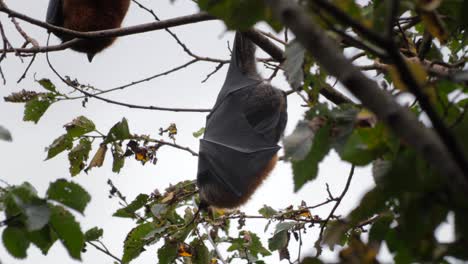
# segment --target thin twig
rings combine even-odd
[[[134,81],[128,84],[123,85],[96,93],[93,95],[100,95],[112,92],[118,90],[122,90],[131,86],[152,80],[162,76],[168,75],[175,72],[180,70],[189,66],[197,61],[198,60],[194,59],[181,65],[161,73],[136,81]]]
[[[259,32],[273,40],[274,40],[284,45],[288,45],[286,44],[288,43],[283,40],[277,37],[271,33],[270,32],[266,32],[261,30],[256,30]]]
[[[302,235],[301,231],[298,231],[299,235],[299,244],[298,253],[297,262],[300,263],[301,259],[301,251],[303,243],[302,239]]]
[[[206,76],[207,77],[200,82],[204,83],[213,75],[217,72],[223,67],[224,63],[219,63],[212,72],[211,72]]]
[[[115,260],[119,263],[122,263],[122,260],[117,257],[113,254],[106,248],[104,248],[96,244],[95,244],[91,241],[89,241],[85,242],[91,245],[98,250],[109,256]]]
[[[352,165],[351,169],[349,173],[347,181],[343,190],[341,194],[337,199],[336,197],[336,202],[334,206],[327,217],[322,224],[319,235],[319,237],[315,243],[315,247],[317,250],[316,257],[320,256],[322,250],[320,245],[322,241],[323,237],[323,233],[325,228],[332,217],[334,217],[334,214],[348,190],[353,176],[354,174],[355,165]],[[331,195],[330,192],[329,195]]]
[[[202,223],[203,229],[204,227],[206,234],[207,232],[207,237],[210,242],[212,245],[219,259],[223,264],[227,264],[227,263],[223,256],[219,250],[216,244],[212,239],[210,235],[210,233],[206,224],[204,223]]]
[[[18,80],[17,83],[20,83],[26,76],[33,63],[35,60],[37,54],[34,54],[25,70]]]
[[[99,96],[95,95],[84,90],[78,87],[65,79],[53,66],[51,62],[49,57],[49,53],[47,51],[46,55],[46,59],[49,66],[59,79],[68,86],[75,90],[80,92],[86,96],[93,98],[112,104],[123,106],[130,108],[136,109],[155,110],[162,111],[185,112],[210,112],[212,109],[186,108],[173,108],[154,106],[145,106],[130,104],[109,99]]]
[[[188,147],[184,147],[174,143],[168,142],[162,140],[158,140],[145,137],[140,137],[136,136],[132,138],[134,139],[141,140],[145,140],[149,142],[157,143],[163,145],[171,146],[171,147],[186,151],[193,155],[194,156],[198,156],[198,153],[194,151]]]

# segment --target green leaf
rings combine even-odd
[[[208,0],[199,0],[198,3],[200,9],[204,10],[217,17],[221,18],[225,23],[228,28],[233,29],[243,29],[245,30],[249,28],[259,21],[266,18],[268,15],[267,10],[263,1],[239,0],[220,0],[216,1]]]
[[[392,216],[388,215],[382,215],[373,224],[370,229],[369,234],[369,241],[372,242],[380,242],[384,240],[390,228],[390,224],[391,224],[394,218]]]
[[[164,245],[160,248],[159,249],[157,253],[158,257],[158,263],[161,264],[171,264],[177,257],[177,244],[166,241]]]
[[[167,214],[170,209],[166,204],[159,204],[159,203],[151,206],[151,212],[155,217],[159,218],[166,217]]]
[[[9,191],[5,194],[4,203],[6,215],[7,218],[16,217],[21,214],[25,214],[25,210],[28,205],[33,204],[39,204],[42,200],[37,196],[37,192],[33,186],[29,182],[25,182],[19,186],[15,186],[8,190]]]
[[[37,97],[27,102],[26,101],[23,120],[26,121],[32,121],[36,124],[49,107],[54,101],[45,96],[37,96]]]
[[[253,257],[257,258],[259,254],[263,256],[267,256],[271,255],[271,251],[270,253],[266,248],[264,248],[258,236],[254,233],[247,231],[241,231],[239,235],[242,236],[233,240],[230,247],[226,250],[231,251],[237,250],[241,252],[245,250],[243,249],[248,249],[248,253],[252,255]]]
[[[282,222],[278,224],[277,224],[275,228],[275,233],[282,232],[280,231],[285,231],[293,229],[296,225],[296,223],[294,222]]]
[[[71,149],[73,146],[73,139],[66,134],[59,137],[53,141],[53,143],[45,150],[48,152],[46,160],[50,159],[54,157],[63,151]]]
[[[251,239],[251,243],[249,247],[250,253],[256,257],[257,257],[259,253],[260,255],[264,256],[268,256],[271,255],[271,252],[270,252],[264,247],[263,246],[260,240],[260,239],[255,233],[249,232]]]
[[[263,217],[268,218],[269,218],[273,216],[277,213],[277,211],[271,207],[266,205],[265,205],[258,211]]]
[[[304,80],[304,75],[303,66],[305,54],[305,49],[298,41],[294,40],[286,46],[285,55],[286,59],[283,63],[283,67],[288,81],[292,88],[299,88]]]
[[[330,111],[328,118],[332,119],[329,122],[333,125],[332,130],[333,148],[339,153],[343,152],[344,147],[347,142],[350,135],[352,134],[356,127],[357,118],[359,111],[355,106],[347,104],[343,104],[345,105],[340,105],[340,107],[334,108]]]
[[[79,224],[71,213],[61,206],[50,205],[51,211],[50,225],[57,235],[67,250],[70,256],[74,259],[81,260],[81,251],[83,250],[85,243],[84,236],[82,232]]]
[[[105,144],[112,142],[123,140],[131,138],[131,135],[129,129],[127,120],[123,117],[122,121],[117,123],[111,128],[104,141],[104,145]]]
[[[91,197],[88,192],[79,185],[73,182],[70,182],[64,179],[58,179],[58,180],[50,184],[47,191],[47,195],[48,199],[52,199],[78,211],[78,212],[83,213],[87,205],[90,201]]]
[[[26,230],[15,227],[8,226],[3,232],[2,236],[3,244],[9,253],[16,258],[23,259],[27,257],[27,249],[29,248],[30,242],[26,235]]]
[[[413,263],[414,258],[413,257],[409,248],[406,242],[407,241],[402,240],[397,234],[397,230],[393,229],[390,229],[386,237],[386,242],[390,251],[390,252],[395,253],[394,257],[395,263],[404,263],[404,264],[408,263]]]
[[[323,262],[319,259],[317,258],[308,257],[304,258],[301,262],[301,264],[322,264]]]
[[[276,232],[273,237],[268,239],[268,246],[271,251],[279,250],[283,249],[287,247],[289,242],[289,238],[288,231],[282,230],[284,231]]]
[[[9,131],[2,126],[0,126],[0,140],[11,141],[12,141],[12,137]]]
[[[25,225],[27,230],[30,231],[37,230],[43,228],[49,221],[50,212],[45,201],[37,196],[36,190],[28,183],[23,183],[22,185],[16,186],[5,192],[4,198],[0,197],[0,202],[4,203],[7,218],[14,218],[22,223],[22,225]]]
[[[123,167],[125,163],[125,158],[124,153],[122,149],[119,144],[115,143],[114,142],[113,146],[112,150],[111,148],[113,159],[112,171],[118,174]]]
[[[440,186],[445,184],[443,179],[433,172],[425,160],[421,159],[419,155],[414,150],[406,149],[402,149],[398,154],[393,161],[390,162],[389,167],[386,174],[381,177],[379,184],[386,191],[395,195],[401,193],[408,191],[411,192],[422,192],[420,191],[429,192]],[[454,184],[456,182],[451,180],[450,184]]]
[[[350,227],[346,224],[342,222],[338,221],[330,221],[327,226],[323,234],[323,243],[329,246],[329,247],[333,252],[335,245],[339,245],[343,246],[345,244],[347,237],[347,233],[346,233],[349,228]]]
[[[71,122],[65,125],[65,130],[66,128],[67,134],[71,137],[79,137],[87,133],[91,132],[95,130],[95,125],[92,121],[87,118],[83,116],[80,116],[76,118]]]
[[[139,256],[144,249],[144,247],[147,242],[144,238],[155,228],[153,223],[145,223],[139,225],[130,231],[127,236],[124,243],[124,251],[122,259],[122,263],[128,263],[132,260]]]
[[[28,238],[33,244],[39,248],[44,255],[46,255],[50,249],[57,239],[56,233],[52,231],[49,225],[45,225],[42,229],[27,233]]]
[[[353,0],[336,0],[332,1],[336,6],[353,18],[357,21],[361,21],[360,20],[362,16],[361,11],[362,13],[362,8]]]
[[[44,78],[38,81],[38,83],[45,89],[51,92],[57,92],[55,85],[48,79]]]
[[[294,191],[296,192],[307,182],[312,180],[316,178],[318,171],[318,164],[326,155],[330,149],[330,126],[326,125],[318,130],[314,137],[312,145],[308,155],[306,156],[304,160],[298,161],[292,161],[292,165],[294,177]]]
[[[49,222],[50,216],[50,211],[45,200],[36,199],[32,202],[27,204],[22,204],[22,210],[26,218],[26,226],[28,231],[33,231],[41,229]]]
[[[384,141],[385,135],[384,127],[380,125],[373,128],[356,128],[348,139],[342,151],[339,151],[341,158],[354,164],[363,166],[368,164],[384,153],[386,149],[386,146]]]
[[[29,182],[25,182],[18,186],[14,186],[8,190],[5,196],[5,205],[6,209],[7,217],[11,217],[15,214],[19,213],[19,208],[17,203],[19,197],[19,201],[23,203],[29,203],[34,200],[39,198],[37,195],[37,191]],[[11,210],[11,215],[10,213]]]
[[[379,213],[385,208],[385,204],[387,197],[385,192],[380,188],[376,187],[365,194],[361,200],[359,205],[350,213],[351,224],[357,223],[360,221],[365,220],[371,217],[375,214]]]
[[[103,229],[96,227],[94,227],[85,232],[85,240],[88,241],[93,241],[97,240],[101,237],[103,236]]]
[[[198,239],[194,239],[190,244],[193,248],[195,253],[192,259],[193,264],[205,264],[210,263],[210,254],[208,249],[204,244],[203,242]]]
[[[192,133],[193,137],[198,138],[202,136],[205,132],[205,127],[200,128],[198,131]]]
[[[70,165],[69,171],[70,171],[71,176],[75,176],[79,174],[85,167],[92,147],[92,144],[90,140],[86,138],[81,138],[80,141],[78,145],[77,145],[69,152],[68,157]]]
[[[295,129],[292,134],[284,138],[283,141],[285,156],[294,160],[304,160],[310,152],[310,151],[315,133],[309,125],[310,121],[300,121],[297,125]]]
[[[113,215],[115,217],[134,218],[135,216],[135,212],[144,206],[147,202],[149,198],[149,196],[145,194],[139,194],[129,205],[123,208],[117,210]]]

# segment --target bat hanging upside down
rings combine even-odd
[[[197,179],[201,202],[199,207],[213,206],[220,208],[234,208],[240,206],[248,200],[257,188],[273,169],[277,161],[277,152],[280,148],[277,144],[284,131],[287,120],[287,103],[285,93],[263,80],[256,70],[255,51],[255,46],[248,38],[238,31],[235,37],[233,50],[229,69],[223,86],[220,91],[212,111],[207,118],[204,138],[200,140],[200,148]]]
[[[73,30],[82,32],[103,30],[110,29],[119,28],[126,14],[130,4],[130,0],[50,0],[48,8],[46,21],[51,24]],[[95,39],[85,40],[71,47],[75,51],[87,53],[88,59],[90,63],[95,55],[111,45],[115,40],[115,38],[101,38]],[[63,41],[68,41],[74,37],[64,34],[53,33]]]

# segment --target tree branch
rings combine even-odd
[[[11,17],[17,18],[32,24],[46,29],[52,32],[66,34],[74,37],[86,39],[97,38],[118,37],[141,33],[158,30],[205,21],[217,19],[205,12],[168,19],[163,21],[159,21],[132,26],[115,29],[85,32],[76,31],[46,23],[15,11],[6,7],[2,1],[0,4],[0,11],[7,14]]]
[[[451,189],[464,193],[468,190],[468,186],[463,173],[451,157],[450,152],[433,131],[423,126],[411,112],[397,103],[392,96],[380,89],[376,82],[368,78],[344,56],[335,43],[320,29],[303,8],[291,1],[279,0],[267,0],[275,15],[295,34],[297,38],[325,70],[335,77],[384,123],[399,137],[418,152],[442,175],[446,175],[450,180],[446,181]]]
[[[327,0],[315,0],[313,1],[308,1],[316,5],[330,14],[340,22],[343,24],[351,26],[351,28],[359,34],[363,36],[376,44],[380,46],[385,46],[381,44],[387,43],[383,37],[369,29],[360,23],[356,21],[344,12],[335,6]]]
[[[285,60],[285,57],[283,51],[271,41],[261,33],[256,30],[252,29],[245,32],[245,35],[253,41],[257,45],[274,59],[281,63]],[[347,103],[353,104],[353,101],[348,98],[332,87],[327,85],[320,90],[320,94],[332,102],[338,105],[340,104]]]

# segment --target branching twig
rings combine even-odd
[[[187,147],[184,147],[179,145],[175,143],[168,142],[161,140],[152,139],[147,137],[140,137],[135,135],[132,139],[139,140],[144,140],[150,142],[157,143],[163,145],[171,146],[171,147],[186,151],[193,155],[194,156],[198,156],[198,153]]]
[[[341,194],[337,199],[336,197],[336,202],[334,206],[330,212],[328,216],[324,221],[320,229],[319,237],[315,243],[315,249],[316,247],[317,251],[316,257],[320,256],[322,250],[320,245],[322,241],[323,237],[323,233],[325,228],[332,217],[334,217],[334,214],[348,190],[354,173],[355,166],[353,164],[349,173],[347,181],[343,190]]]
[[[109,103],[135,109],[155,110],[162,111],[185,112],[210,112],[212,109],[200,109],[192,108],[194,109],[186,108],[173,108],[154,106],[144,106],[131,104],[117,101],[105,98],[88,92],[80,88],[64,78],[53,66],[47,52],[46,55],[46,59],[49,66],[59,79],[68,86],[75,90],[80,92],[86,96],[100,100]]]
[[[211,72],[200,82],[204,83],[213,75],[217,72],[223,67],[224,63],[219,63],[212,72]]]
[[[122,90],[131,86],[152,80],[162,76],[168,75],[175,72],[187,67],[193,64],[198,60],[194,59],[181,65],[161,73],[145,78],[140,80],[134,81],[130,83],[106,90],[93,94],[94,96],[109,93],[118,90]]]

